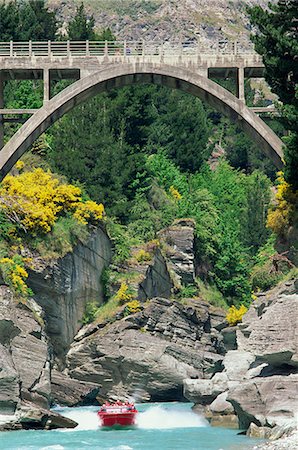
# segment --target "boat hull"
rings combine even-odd
[[[107,413],[101,413],[99,412],[98,414],[100,421],[101,426],[105,427],[120,426],[131,426],[135,425],[136,421],[136,413],[134,412],[120,413],[115,413],[111,414]]]

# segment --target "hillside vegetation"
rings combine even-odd
[[[252,300],[253,291],[269,288],[278,282],[293,266],[286,257],[279,263],[274,246],[276,238],[286,234],[295,221],[297,197],[288,181],[280,173],[276,183],[274,166],[263,155],[262,150],[233,124],[199,100],[188,95],[161,87],[146,85],[114,90],[97,96],[74,109],[60,120],[34,144],[32,148],[0,185],[0,233],[1,269],[5,280],[21,294],[25,294],[26,265],[32,264],[31,256],[40,255],[45,259],[57,258],[70,251],[78,240],[84,241],[92,225],[96,225],[104,219],[104,205],[108,218],[108,229],[115,246],[115,267],[130,257],[130,246],[144,244],[155,239],[159,230],[170,225],[178,218],[192,218],[195,222],[197,272],[198,280],[193,293],[203,282],[215,289],[221,302],[223,296],[227,305],[237,306],[242,313]],[[21,18],[25,13],[30,20],[31,39],[51,39],[60,34],[57,18],[42,1],[21,4],[13,2],[1,7],[2,25],[6,16],[7,28],[0,28],[0,40],[25,38]],[[5,87],[5,104],[10,107],[34,107],[41,102],[42,89],[39,81],[9,81]],[[114,37],[110,29],[96,30],[94,18],[89,17],[82,5],[77,8],[75,16],[67,25],[65,31],[73,39]],[[281,136],[285,131],[285,120],[281,126],[276,120],[269,123]],[[278,185],[277,203],[270,207],[274,182]],[[6,124],[6,139],[15,132],[17,125]],[[53,93],[59,92],[67,83],[61,81],[53,85]],[[247,82],[247,96],[254,102],[255,93]],[[223,83],[230,90],[234,89],[232,81],[228,80]],[[166,8],[167,1],[153,7]],[[142,2],[143,7],[150,8],[151,2]],[[108,8],[116,8],[116,3],[111,3]],[[121,2],[124,9],[128,3]],[[48,27],[42,27],[43,20]]]

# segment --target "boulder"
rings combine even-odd
[[[298,374],[293,374],[286,376],[258,377],[241,383],[237,386],[229,390],[227,399],[231,402],[238,416],[240,428],[247,429],[252,422],[259,426],[267,426],[271,427],[284,425],[288,422],[293,420],[297,411],[298,385]]]
[[[182,386],[184,378],[210,377],[212,373],[211,367],[221,363],[225,351],[218,332],[210,327],[211,315],[209,306],[204,302],[197,300],[188,301],[185,305],[162,298],[155,298],[150,301],[143,311],[107,325],[99,329],[94,328],[94,333],[81,338],[73,343],[67,356],[67,364],[68,372],[71,378],[101,386],[100,392],[102,396],[113,398],[119,397],[126,398],[137,393],[142,399],[151,400],[175,400],[183,398]]]
[[[77,380],[71,378],[66,374],[60,372],[56,370],[52,370],[51,375],[51,381],[52,401],[60,405],[72,407],[73,406],[98,405],[97,397],[99,394],[100,389],[98,385],[88,383],[84,383]]]
[[[294,279],[281,284],[267,293],[260,293],[237,328],[237,350],[229,350],[222,361],[223,371],[215,374],[210,380],[201,379],[195,380],[184,380],[184,396],[194,402],[199,406],[213,402],[216,396],[222,393],[227,394],[226,400],[232,404],[239,421],[239,427],[247,430],[252,423],[259,427],[286,427],[293,422],[297,409],[298,380],[297,367],[297,350],[296,325],[297,319],[294,313],[298,308],[298,281]],[[213,411],[209,407],[206,414],[213,417]]]
[[[41,408],[36,408],[35,405],[28,402],[24,402],[20,410],[18,422],[20,423],[23,429],[46,429],[48,430],[60,428],[75,428],[78,424],[78,423],[69,418],[67,418],[53,411],[46,410]]]
[[[285,293],[285,286],[276,289],[265,295],[260,297],[254,302],[246,315],[245,315],[237,333],[237,338],[238,348],[244,351],[248,351],[255,355],[256,359],[274,366],[280,366],[284,363],[293,366],[298,366],[298,356],[296,332],[297,318],[293,311],[298,311],[298,295],[297,290],[292,293]],[[294,282],[288,287],[295,286]]]

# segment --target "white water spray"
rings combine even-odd
[[[199,416],[191,411],[183,411],[172,406],[170,410],[160,404],[148,407],[144,412],[139,412],[137,416],[137,428],[144,429],[162,429],[185,428],[205,427],[209,424],[203,417]],[[99,420],[97,414],[98,408],[92,407],[82,407],[78,408],[67,408],[59,409],[56,411],[67,417],[78,422],[78,426],[75,429],[66,431],[91,430],[95,430],[99,428]]]
[[[137,424],[139,428],[148,429],[162,429],[185,428],[204,427],[208,425],[208,422],[203,418],[190,411],[172,410],[174,409],[169,410],[161,406],[153,406],[146,411],[138,414],[137,419]]]

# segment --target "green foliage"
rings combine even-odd
[[[47,260],[56,259],[64,256],[73,250],[74,246],[79,242],[86,242],[89,236],[88,228],[83,224],[79,223],[73,216],[68,215],[68,216],[59,218],[53,227],[52,232],[42,237],[36,237],[30,240],[30,244],[38,253],[43,259]]]
[[[86,301],[84,314],[82,320],[82,324],[85,325],[92,323],[95,320],[99,310],[99,305],[94,301],[90,301],[88,302],[87,303]]]
[[[297,175],[298,167],[298,156],[297,152],[298,134],[298,86],[297,63],[298,46],[297,35],[297,27],[298,5],[296,0],[279,0],[278,4],[270,4],[268,8],[264,9],[258,5],[249,9],[250,16],[252,24],[257,26],[259,31],[253,38],[256,49],[262,56],[266,68],[265,77],[273,92],[277,94],[283,105],[281,108],[282,116],[281,118],[286,128],[290,133],[286,143],[285,160],[286,164],[285,177],[286,181],[291,184],[294,190],[298,189],[298,179]]]
[[[188,94],[183,94],[175,90],[171,91],[162,89],[163,97],[156,102],[155,118],[154,125],[151,129],[148,146],[151,147],[162,147],[174,162],[184,171],[194,172],[200,168],[203,162],[207,159],[209,155],[207,143],[210,132],[206,113],[201,101]]]
[[[45,0],[30,0],[22,2],[13,0],[6,3],[1,3],[0,8],[0,41],[7,41],[11,40],[20,41],[24,41],[33,40],[37,41],[50,40],[54,40],[56,35],[58,26],[55,11],[50,11],[45,5]]]
[[[279,281],[284,277],[282,273],[272,271],[272,264],[270,261],[266,261],[264,265],[254,267],[251,274],[251,283],[253,291],[265,291],[277,285]]]
[[[89,19],[85,11],[84,4],[82,3],[76,8],[76,13],[73,19],[68,23],[68,27],[67,32],[69,40],[79,41],[86,40],[94,40],[96,39],[95,35],[94,26],[95,22],[93,16],[89,17]]]
[[[108,219],[107,222],[107,231],[110,238],[112,242],[114,250],[113,261],[116,264],[120,264],[127,260],[131,255],[131,248],[133,241],[127,232],[126,227],[118,223],[114,220]]]
[[[216,307],[221,307],[219,308],[227,309],[228,307],[227,303],[223,295],[214,284],[212,284],[205,282],[198,278],[197,277],[196,282],[199,292],[199,297]]]
[[[197,297],[198,292],[198,288],[197,286],[192,284],[187,284],[189,285],[183,285],[180,289],[178,295],[179,298],[183,299],[188,298],[192,298]]]

